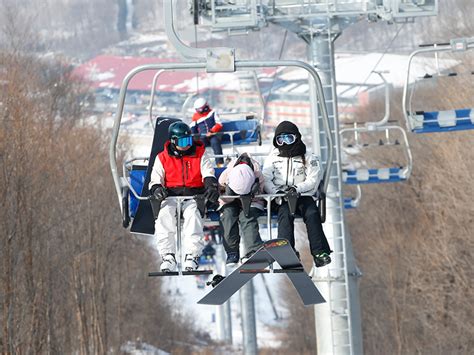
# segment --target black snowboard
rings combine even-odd
[[[168,138],[168,129],[169,125],[180,120],[176,118],[162,117],[158,117],[156,120],[156,125],[154,135],[148,166],[142,191],[141,197],[146,197],[150,195],[148,185],[150,181],[152,169],[157,155],[163,150],[165,142]],[[146,200],[140,200],[138,206],[135,216],[132,223],[130,231],[133,233],[153,235],[154,233],[154,224],[155,220],[151,206],[150,201]]]

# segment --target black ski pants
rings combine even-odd
[[[239,202],[233,201],[223,206],[221,210],[221,222],[224,234],[224,247],[227,253],[232,252],[239,252],[239,247],[242,234],[244,240],[245,254],[255,251],[261,246],[262,242],[259,232],[258,218],[262,212],[257,208],[251,206],[248,217],[246,217]]]
[[[296,214],[302,217],[307,229],[308,238],[311,252],[314,255],[318,254],[322,252],[330,253],[330,248],[322,227],[321,217],[315,202],[311,196],[300,196],[297,201]],[[290,214],[288,202],[284,201],[278,208],[278,238],[284,238],[288,240],[293,248],[295,248],[294,223],[295,217]]]

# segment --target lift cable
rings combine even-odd
[[[361,90],[362,88],[367,82],[372,74],[377,68],[385,56],[392,47],[393,44],[399,35],[405,24],[402,24],[398,29],[386,48],[384,50],[380,57],[374,66],[365,79],[362,84],[360,84],[358,89],[354,95],[353,94],[352,99],[355,99]],[[349,102],[345,105],[343,109],[348,108],[351,100],[349,100]]]

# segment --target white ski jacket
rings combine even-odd
[[[263,167],[264,183],[266,193],[273,194],[285,190],[289,187],[295,187],[297,192],[315,194],[322,179],[322,175],[319,156],[312,154],[305,154],[305,164],[302,156],[290,157],[284,157],[278,156],[279,151],[275,148],[265,160]]]

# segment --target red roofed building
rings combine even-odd
[[[105,89],[120,90],[123,81],[125,77],[130,71],[139,66],[150,64],[169,63],[175,61],[170,59],[156,58],[124,57],[105,55],[101,55],[83,64],[75,69],[73,74],[88,82],[96,89]],[[191,72],[165,72],[160,76],[159,83],[159,91],[189,92],[187,85],[178,85],[195,78],[195,73]],[[132,91],[151,91],[152,81],[156,71],[145,71],[136,75],[129,83],[128,89]]]

